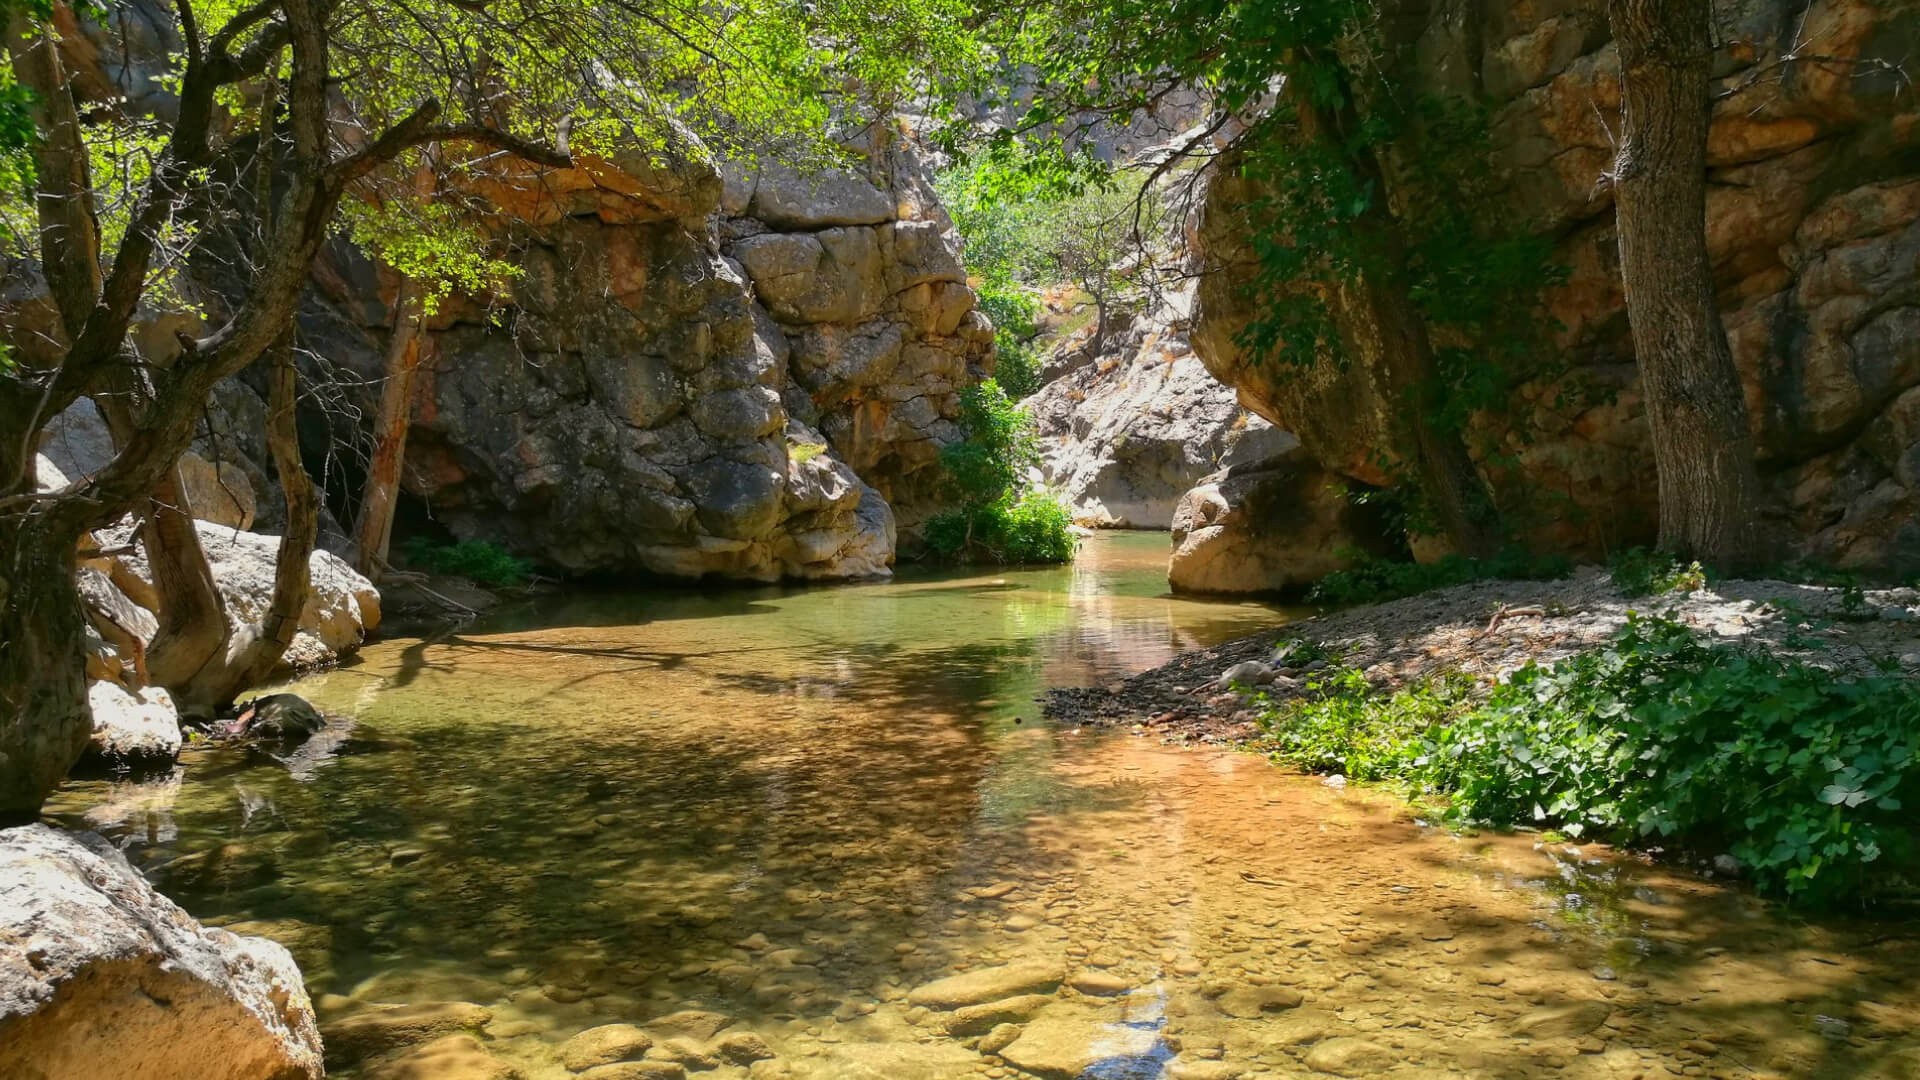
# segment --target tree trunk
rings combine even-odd
[[[38,220],[42,271],[71,345],[94,306],[102,285],[99,260],[100,234],[94,206],[89,157],[68,77],[51,27],[37,24],[19,10],[7,21],[8,48],[17,80],[34,91],[32,110],[39,137],[32,146],[36,173],[35,207]]]
[[[1332,307],[1356,363],[1377,374],[1398,415],[1397,419],[1419,491],[1454,552],[1479,559],[1492,555],[1499,548],[1499,534],[1489,521],[1493,503],[1459,432],[1441,430],[1433,420],[1440,411],[1437,365],[1425,323],[1404,284],[1386,274],[1362,271],[1359,280],[1337,285]]]
[[[0,825],[36,819],[40,805],[84,751],[91,729],[84,674],[86,639],[82,602],[75,585],[77,532],[50,515],[29,512],[0,514],[0,560],[0,662]]]
[[[145,524],[139,533],[158,601],[158,630],[147,650],[148,679],[173,691],[181,688],[218,653],[228,637],[229,627],[224,602],[218,591],[175,465],[167,468],[155,484],[150,497],[137,510]],[[116,393],[97,398],[117,450],[129,444],[141,428],[134,409]]]
[[[1618,233],[1631,333],[1645,397],[1659,486],[1659,546],[1730,572],[1753,567],[1766,559],[1766,545],[1759,516],[1760,486],[1743,392],[1717,306],[1705,236],[1706,142],[1711,114],[1710,83],[1711,59],[1710,6],[1698,0],[1609,0],[1608,13],[1622,61],[1624,127],[1614,176]]]
[[[404,458],[416,377],[422,354],[420,333],[421,305],[415,287],[403,276],[396,297],[393,328],[385,360],[385,380],[375,425],[375,441],[356,532],[356,570],[376,582],[387,561],[393,517]]]
[[[1376,379],[1395,412],[1394,423],[1400,434],[1394,452],[1409,458],[1420,493],[1455,553],[1482,558],[1495,553],[1500,542],[1493,501],[1469,454],[1462,433],[1439,428],[1441,383],[1438,364],[1426,324],[1404,275],[1407,259],[1400,226],[1388,205],[1386,173],[1367,147],[1345,151],[1346,162],[1373,193],[1362,213],[1351,223],[1360,247],[1375,256],[1357,261],[1350,280],[1334,282],[1330,306],[1354,361],[1369,377]],[[1341,140],[1341,129],[1358,129],[1357,115],[1324,115],[1292,77],[1287,84],[1305,139]],[[1344,94],[1349,111],[1353,95]]]
[[[231,704],[238,696],[266,679],[280,662],[295,635],[310,589],[309,565],[317,534],[318,505],[312,481],[304,469],[296,429],[297,380],[290,330],[273,348],[266,436],[286,503],[286,526],[276,555],[275,584],[269,607],[258,624],[235,631],[222,650],[177,691],[182,704],[219,707]]]

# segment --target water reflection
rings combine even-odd
[[[1915,943],[1904,927],[1818,927],[1782,922],[1740,894],[1519,838],[1457,837],[1417,826],[1388,801],[1285,776],[1248,757],[1176,751],[1040,725],[1032,699],[1044,686],[1100,681],[1281,620],[1273,609],[1170,600],[1161,581],[1165,537],[1106,536],[1072,569],[929,577],[855,588],[576,594],[512,610],[436,639],[377,643],[356,666],[302,682],[299,691],[355,721],[330,754],[288,763],[234,748],[194,752],[185,770],[148,785],[76,784],[55,804],[58,817],[112,834],[162,887],[200,917],[275,937],[294,950],[329,1016],[390,1002],[472,1001],[492,1010],[488,1048],[533,1079],[569,1077],[556,1048],[584,1028],[706,1009],[775,1052],[752,1076],[933,1078],[981,1073],[1186,1078],[1291,1075],[1310,1068],[1339,1075],[1618,1076],[1672,1072],[1891,1077],[1915,1059]],[[1054,980],[983,1018],[912,1005],[906,993],[943,975],[1039,964]],[[746,1067],[719,1058],[710,1077],[745,1077]]]

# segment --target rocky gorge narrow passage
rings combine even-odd
[[[1287,610],[1167,597],[1158,535],[1100,534],[1073,568],[937,575],[839,589],[571,594],[500,612],[450,635],[374,643],[358,663],[295,684],[329,711],[354,717],[287,761],[236,748],[189,751],[185,770],[141,783],[74,783],[50,808],[54,821],[101,831],[197,919],[285,944],[307,977],[332,1075],[379,1080],[725,1078],[1444,1076],[1909,1076],[1920,1061],[1920,936],[1910,924],[1792,924],[1738,890],[1525,835],[1460,837],[1417,821],[1388,797],[1290,775],[1246,754],[1190,749],[1041,722],[1035,698],[1047,686],[1100,684],[1287,621]]]

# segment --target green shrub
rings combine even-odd
[[[1005,562],[1057,563],[1071,561],[1075,553],[1076,539],[1072,531],[1071,514],[1064,502],[1049,492],[1029,488],[1006,508],[1003,524]]]
[[[1310,772],[1339,773],[1356,780],[1375,781],[1407,777],[1424,752],[1424,744],[1460,707],[1466,688],[1461,680],[1443,680],[1376,699],[1363,673],[1349,667],[1329,667],[1306,678],[1306,696],[1263,710],[1259,722],[1262,733],[1255,746],[1272,759]]]
[[[1609,564],[1614,584],[1629,596],[1646,596],[1690,593],[1705,588],[1709,580],[1708,572],[1697,562],[1682,563],[1677,557],[1667,553],[1637,547],[1615,554]]]
[[[1475,559],[1451,554],[1429,564],[1378,559],[1363,560],[1350,569],[1332,572],[1319,580],[1308,594],[1309,601],[1332,606],[1347,606],[1382,602],[1445,587],[1490,579],[1549,580],[1565,577],[1571,572],[1572,563],[1563,557],[1537,555],[1518,548],[1508,548],[1489,559]]]
[[[1455,811],[1473,819],[1553,821],[1575,834],[1589,830],[1638,838],[1669,837],[1722,846],[1742,862],[1761,888],[1819,904],[1860,894],[1877,862],[1893,873],[1912,863],[1915,821],[1904,805],[1920,799],[1920,695],[1912,681],[1890,676],[1849,679],[1806,663],[1781,660],[1759,649],[1709,645],[1679,623],[1637,618],[1605,647],[1550,667],[1526,667],[1435,741],[1430,766],[1433,781],[1456,791]]]
[[[1889,675],[1848,679],[1804,662],[1782,660],[1756,648],[1708,644],[1672,620],[1635,618],[1605,646],[1550,666],[1526,666],[1476,704],[1465,680],[1441,681],[1378,697],[1355,671],[1334,668],[1309,684],[1309,697],[1265,709],[1257,747],[1278,760],[1314,771],[1339,771],[1360,780],[1399,780],[1422,792],[1445,797],[1455,821],[1550,826],[1572,835],[1636,842],[1664,839],[1733,854],[1746,867],[1758,889],[1812,906],[1854,899],[1915,872],[1916,821],[1907,807],[1920,800],[1920,694],[1912,681]]]
[[[470,540],[447,545],[434,543],[422,536],[408,539],[403,548],[408,564],[435,573],[465,577],[481,586],[497,588],[514,587],[525,583],[532,573],[530,564],[488,541]]]
[[[1076,546],[1068,510],[1055,495],[1027,484],[1027,472],[1040,461],[1032,418],[1008,397],[993,379],[964,391],[960,422],[965,438],[942,449],[941,459],[950,507],[930,519],[924,531],[928,547],[937,555],[958,561],[1035,562],[1070,562]]]
[[[1040,355],[1034,341],[1039,332],[1040,302],[1031,291],[1017,284],[1003,282],[981,282],[977,290],[979,306],[993,323],[996,357],[995,380],[1012,400],[1023,399],[1040,389]]]
[[[1077,547],[1067,507],[1057,497],[1045,491],[1031,490],[982,507],[948,509],[929,519],[925,533],[928,546],[935,554],[958,561],[990,561],[1002,563],[1059,563],[1072,561]]]

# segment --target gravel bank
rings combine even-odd
[[[1710,588],[1683,595],[1628,597],[1603,570],[1586,569],[1562,581],[1486,581],[1437,590],[1398,600],[1339,611],[1190,653],[1110,687],[1049,691],[1044,713],[1057,721],[1108,726],[1135,726],[1174,742],[1233,743],[1254,735],[1253,717],[1242,695],[1219,686],[1221,674],[1245,663],[1240,679],[1272,680],[1267,689],[1276,699],[1303,693],[1304,664],[1275,661],[1276,644],[1293,638],[1311,642],[1328,655],[1363,670],[1378,689],[1390,689],[1453,669],[1493,681],[1532,661],[1551,662],[1594,647],[1624,625],[1630,613],[1667,615],[1723,640],[1745,640],[1849,674],[1868,673],[1884,662],[1920,676],[1920,589],[1898,588],[1851,594],[1839,588],[1765,580],[1717,582]]]

